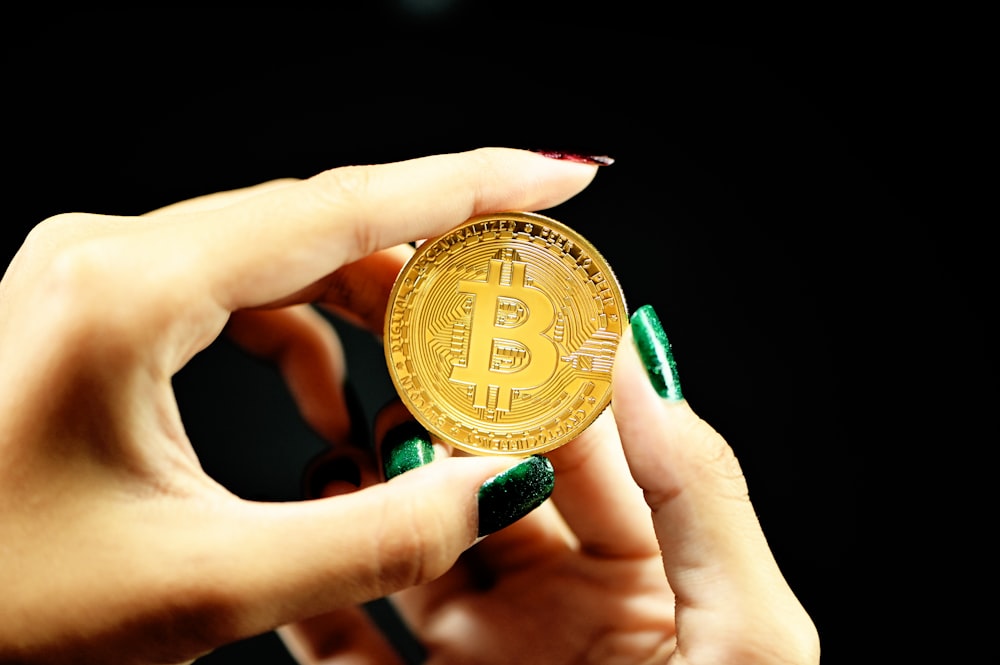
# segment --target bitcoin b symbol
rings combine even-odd
[[[526,272],[527,264],[519,260],[515,251],[504,251],[499,258],[490,259],[485,281],[461,280],[458,286],[459,292],[473,295],[468,344],[464,365],[453,366],[449,380],[474,386],[473,407],[489,411],[510,412],[514,390],[526,390],[544,384],[555,372],[559,356],[554,342],[544,335],[555,317],[555,308],[547,295],[529,284]]]

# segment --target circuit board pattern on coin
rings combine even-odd
[[[423,243],[400,272],[391,294],[384,332],[385,355],[391,379],[404,404],[425,428],[445,442],[469,453],[522,456],[546,452],[570,441],[597,418],[610,402],[612,364],[628,315],[621,289],[609,265],[589,242],[564,224],[536,213],[510,212],[474,217],[449,233]]]

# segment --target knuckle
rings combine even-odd
[[[28,232],[19,251],[20,256],[37,261],[43,261],[75,238],[91,216],[83,213],[61,213],[48,218],[37,224]]]
[[[672,434],[679,448],[683,448],[683,454],[675,458],[675,468],[664,467],[660,477],[667,480],[644,487],[644,495],[648,504],[655,508],[663,507],[696,487],[711,488],[711,493],[715,498],[745,503],[749,501],[748,486],[742,469],[734,451],[724,438],[702,420],[696,418]]]
[[[309,182],[314,185],[313,190],[329,207],[350,209],[355,206],[363,204],[371,187],[371,175],[369,167],[359,166],[345,166],[322,172],[310,178]]]
[[[137,225],[133,219],[84,213],[64,213],[47,218],[29,232],[4,279],[10,304],[33,321],[31,329],[37,332],[36,343],[44,339],[48,348],[62,350],[64,357],[80,359],[85,356],[120,367],[153,340],[154,331],[160,332],[156,339],[166,339],[172,324],[180,318],[193,316],[190,294],[197,286],[197,275],[190,268],[192,256],[171,250],[162,242],[165,233],[156,227]]]
[[[748,490],[744,474],[735,452],[725,439],[703,420],[698,418],[689,423],[689,431],[682,437],[700,462],[692,467],[700,477],[699,482],[703,481],[712,485],[723,496],[734,499],[748,500]]]
[[[433,511],[421,511],[411,504],[404,509],[404,515],[399,515],[399,505],[387,507],[394,512],[392,535],[382,539],[376,550],[379,563],[378,579],[385,587],[383,591],[388,592],[419,585],[432,581],[445,572],[453,563],[456,558],[443,543],[449,542],[449,535],[443,522],[433,518]]]
[[[497,181],[496,166],[492,157],[494,150],[487,148],[480,148],[466,153],[466,157],[470,162],[467,167],[467,171],[471,173],[481,173],[487,176],[477,181],[476,189],[472,192],[473,199],[472,210],[479,210],[494,207],[488,190],[483,183],[491,183]]]
[[[358,257],[365,256],[379,249],[379,238],[374,226],[365,222],[370,216],[371,200],[379,198],[370,196],[376,186],[373,168],[364,166],[346,166],[328,170],[314,176],[308,181],[321,207],[343,221],[345,229],[349,229],[353,235],[353,256]]]
[[[732,487],[736,498],[747,498],[747,491],[744,474],[737,458],[732,448],[718,437],[712,436],[706,444],[709,454],[710,464],[705,467],[711,470],[726,484]]]
[[[95,350],[105,347],[114,354],[130,347],[133,340],[150,322],[143,320],[141,304],[154,297],[148,287],[148,279],[132,265],[133,257],[128,256],[129,247],[114,236],[93,238],[68,243],[51,253],[45,269],[37,277],[33,290],[40,305],[59,325],[68,344]]]
[[[95,287],[109,286],[119,252],[117,234],[113,232],[120,224],[120,220],[84,213],[64,213],[50,217],[37,225],[29,232],[20,250],[27,262],[34,264],[32,274],[36,276],[39,284],[47,287],[55,293],[68,293],[74,297],[94,292]]]
[[[121,282],[116,277],[113,269],[114,257],[105,240],[87,240],[66,245],[53,252],[40,283],[46,295],[62,306],[74,311],[92,311],[94,303],[106,300],[113,291]]]

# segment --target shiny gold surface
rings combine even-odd
[[[391,293],[383,335],[388,369],[396,391],[417,420],[439,439],[469,453],[522,456],[546,452],[570,441],[594,420],[610,402],[613,359],[628,316],[622,291],[608,263],[586,239],[560,222],[535,213],[509,212],[474,217],[444,236],[424,242],[403,268]]]

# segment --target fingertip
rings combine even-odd
[[[462,169],[474,173],[492,171],[496,177],[484,179],[472,208],[467,211],[466,217],[505,210],[537,211],[556,206],[579,194],[594,180],[600,167],[596,163],[577,160],[556,158],[537,151],[513,148],[487,147],[468,151],[463,155],[473,163]],[[516,196],[512,198],[510,185],[518,181],[522,182]]]
[[[550,497],[554,489],[555,479],[554,469],[550,460],[542,455],[533,455],[522,459],[515,465],[490,478],[480,486],[477,496],[478,525],[477,539],[489,535],[519,520],[534,510]]]
[[[433,436],[418,422],[399,398],[393,398],[376,412],[374,428],[374,440],[379,459],[379,466],[385,479],[388,480],[437,460],[444,459],[451,456],[453,450]]]
[[[684,399],[672,346],[657,314],[653,307],[647,304],[637,309],[630,320],[631,341],[646,371],[648,379],[660,397],[670,401],[680,401]]]
[[[389,480],[401,474],[429,463],[434,460],[434,450],[430,436],[426,429],[413,420],[406,420],[386,432],[382,440],[380,447],[382,467],[385,478]]]

